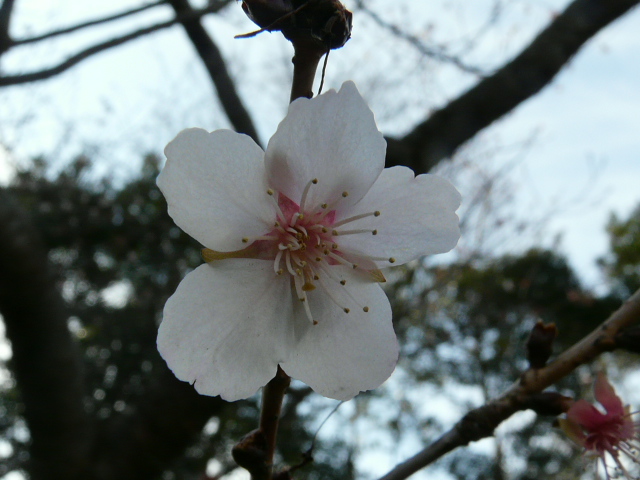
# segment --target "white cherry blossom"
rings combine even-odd
[[[274,377],[279,364],[287,374],[304,382],[324,396],[344,400],[379,386],[390,376],[397,362],[398,346],[392,325],[390,304],[379,283],[384,281],[383,268],[408,262],[423,255],[446,252],[455,246],[459,237],[457,210],[461,198],[450,182],[433,175],[415,175],[406,167],[384,168],[386,144],[369,109],[352,82],[345,83],[339,92],[332,90],[313,99],[296,99],[264,151],[247,136],[223,129],[209,133],[200,129],[183,130],[166,148],[167,163],[157,181],[168,202],[169,213],[177,225],[205,246],[202,254],[207,262],[186,276],[166,305],[158,336],[158,350],[179,379],[193,383],[198,392],[232,401],[250,396]]]

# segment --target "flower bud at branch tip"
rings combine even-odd
[[[558,334],[558,330],[554,323],[546,324],[539,320],[532,330],[526,344],[527,354],[527,358],[531,368],[538,369],[543,368],[546,364],[552,353],[553,343]]]

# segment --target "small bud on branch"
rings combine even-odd
[[[553,324],[546,324],[539,320],[533,328],[528,339],[526,344],[527,354],[527,358],[531,368],[538,369],[543,368],[546,364],[552,353],[553,343],[558,334],[557,327]]]

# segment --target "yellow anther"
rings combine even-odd
[[[365,313],[369,312],[369,308],[370,307],[366,306],[364,308],[363,306],[363,310]]]
[[[372,232],[372,235],[376,235],[378,234],[378,230],[376,229],[375,228]]]
[[[345,192],[342,192],[342,197],[346,198],[347,196],[348,198],[349,193],[347,191],[343,191]]]
[[[247,237],[243,237],[242,240],[243,243],[247,243],[249,242],[249,238]]]
[[[397,260],[393,257],[392,257],[387,260],[391,263],[395,263],[396,261]]]
[[[344,312],[347,313],[351,312],[350,311],[350,309],[348,308],[344,308]]]
[[[346,286],[346,280],[342,280],[341,279],[340,284],[344,286],[345,284]]]
[[[376,217],[380,216],[381,212],[379,211],[375,211],[374,214],[375,218]]]

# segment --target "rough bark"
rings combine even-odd
[[[462,95],[434,113],[405,136],[398,139],[389,139],[387,166],[400,165],[410,166],[418,173],[428,172],[441,161],[449,157],[464,143],[490,124],[515,108],[521,103],[534,95],[551,82],[555,76],[570,60],[586,42],[602,29],[637,5],[640,0],[575,0],[515,58]]]

